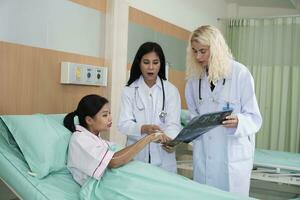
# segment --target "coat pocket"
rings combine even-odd
[[[253,157],[253,148],[251,143],[248,139],[248,137],[245,137],[241,138],[233,138],[229,147],[229,161],[232,162],[237,162],[252,159]]]

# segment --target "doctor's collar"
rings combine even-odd
[[[149,87],[146,83],[142,75],[141,75],[137,81],[136,79],[135,85],[134,83],[133,87],[137,87],[142,86],[146,88],[150,88]],[[158,75],[155,83],[153,86],[155,86],[153,87],[157,86],[161,89],[162,89],[162,85],[160,79],[160,78]]]
[[[226,74],[217,80],[217,81],[220,80],[226,79],[227,80],[231,80],[232,78],[232,67],[230,67],[230,69],[227,74]],[[209,74],[205,73],[201,75],[200,78],[200,79],[204,80],[208,80],[208,75]]]

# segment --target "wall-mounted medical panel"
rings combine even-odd
[[[67,62],[62,62],[61,65],[61,83],[64,84],[71,84],[86,85],[103,86],[107,86],[107,68],[105,67],[95,66],[86,64],[82,64]]]

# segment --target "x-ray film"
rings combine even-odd
[[[199,116],[194,117],[180,132],[174,140],[170,141],[167,145],[172,146],[174,146],[180,143],[188,143],[205,133],[214,128],[222,124],[222,121],[224,121],[226,116],[230,115],[231,114],[233,110],[232,109],[218,112],[209,113]]]

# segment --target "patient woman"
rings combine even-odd
[[[115,152],[111,149],[112,144],[106,141],[101,138],[101,132],[108,131],[112,124],[112,120],[108,103],[108,100],[103,97],[96,95],[87,95],[81,99],[76,110],[68,114],[64,119],[64,126],[68,128],[73,134],[69,143],[68,156],[68,161],[67,165],[75,180],[81,185],[83,185],[89,177],[93,177],[98,180],[100,179],[107,167],[112,168],[116,168],[127,163],[146,145],[152,142],[159,141],[162,137],[161,135],[151,134],[143,138],[136,143],[119,151]],[[74,125],[74,117],[78,115],[79,125]]]
[[[96,95],[87,95],[81,99],[76,110],[68,114],[64,119],[64,125],[73,133],[71,137],[69,145],[67,166],[76,182],[82,186],[80,193],[80,199],[95,199],[100,200],[109,199],[118,200],[129,199],[133,200],[162,199],[190,199],[217,198],[224,197],[232,199],[231,195],[221,191],[202,185],[183,177],[163,170],[155,166],[137,161],[131,161],[133,158],[143,147],[151,142],[164,142],[162,135],[150,134],[144,137],[135,143],[118,151],[115,145],[102,139],[101,132],[107,131],[111,127],[112,123],[108,100],[103,97]],[[75,125],[74,120],[75,115],[79,120],[79,125]]]

